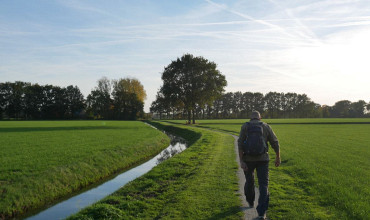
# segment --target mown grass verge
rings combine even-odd
[[[55,201],[98,181],[147,159],[156,154],[169,145],[169,138],[161,132],[153,129],[141,122],[107,121],[27,121],[23,122],[0,122],[0,144],[1,148],[0,161],[0,218],[6,218],[17,216],[29,211],[51,204]]]
[[[351,120],[334,119],[330,122],[340,122],[336,124],[328,124],[326,119],[323,124],[317,119],[312,120],[308,119],[285,120],[279,119],[277,124],[271,123],[271,126],[277,135],[281,145],[282,165],[278,168],[273,167],[274,152],[271,153],[270,174],[270,204],[268,215],[270,219],[368,219],[370,215],[370,186],[369,182],[370,178],[370,150],[369,146],[370,140],[370,124],[351,124]],[[199,120],[197,126],[228,132],[238,135],[241,125],[247,120]],[[367,122],[369,119],[355,119],[354,122]],[[342,124],[343,120],[350,123]],[[292,124],[286,123],[293,120]]]
[[[187,139],[191,145],[188,149],[181,153],[153,168],[150,172],[126,185],[118,191],[95,204],[68,218],[70,219],[240,219],[242,215],[240,208],[241,203],[237,195],[238,187],[238,183],[236,174],[237,168],[232,136],[196,128],[190,126],[170,125],[165,123],[151,122],[156,126],[162,129],[183,137]]]

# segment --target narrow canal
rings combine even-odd
[[[27,220],[37,220],[64,219],[71,215],[76,213],[82,209],[98,201],[111,194],[129,182],[143,175],[149,171],[154,167],[160,163],[173,156],[181,152],[187,148],[186,141],[182,138],[175,136],[169,134],[165,132],[170,138],[171,142],[169,146],[154,157],[146,162],[124,172],[94,188],[72,197],[59,203],[36,214],[32,216],[27,218]]]

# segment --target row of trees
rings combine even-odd
[[[338,118],[357,117],[370,117],[370,104],[362,100],[355,102],[344,100],[336,102],[333,106],[321,105],[314,102],[305,94],[270,92],[266,94],[249,92],[231,92],[223,94],[220,98],[213,101],[212,105],[197,106],[194,112],[197,119],[242,118],[249,118],[250,114],[253,110],[259,111],[264,118],[323,118],[334,117]],[[187,112],[182,109],[181,106],[173,106],[168,100],[161,98],[157,98],[152,104],[151,111],[158,115],[159,118],[174,118],[181,119],[187,117]]]
[[[370,104],[362,100],[355,102],[344,100],[338,102],[333,106],[320,105],[314,102],[305,94],[270,92],[266,94],[249,92],[235,92],[223,93],[227,83],[224,75],[217,69],[217,65],[202,57],[195,57],[190,54],[186,54],[170,63],[164,70],[162,74],[163,85],[159,89],[156,99],[151,105],[150,112],[159,115],[160,119],[164,115],[171,118],[187,118],[189,123],[195,123],[195,118],[249,118],[249,114],[254,110],[261,112],[264,118],[301,118],[324,117],[370,117]],[[0,118],[49,119],[64,119],[83,118],[133,120],[143,116],[143,109],[146,93],[141,83],[136,79],[125,78],[117,80],[110,80],[103,76],[85,100],[77,86],[71,86],[63,87],[48,85],[43,86],[19,81],[15,82],[0,83]]]
[[[75,119],[79,118],[112,119],[116,119],[133,120],[143,115],[143,108],[146,95],[144,88],[138,80],[127,78],[116,80],[109,80],[104,77],[98,81],[98,84],[85,99],[77,86],[58,87],[60,86],[33,84],[21,81],[0,83],[0,119],[6,118],[27,119]]]
[[[306,94],[270,92],[264,95],[258,92],[254,93],[250,92],[236,92],[234,93],[230,92],[224,94],[210,105],[201,106],[197,105],[194,111],[196,118],[218,119],[221,118],[249,118],[250,113],[254,110],[260,111],[264,118],[322,118],[335,117],[339,118],[352,117],[370,117],[370,113],[365,113],[370,111],[370,104],[362,100],[355,102],[351,102],[347,100],[337,101],[334,106],[321,105],[313,102]],[[181,106],[173,106],[168,100],[164,99],[159,96],[152,104],[151,109],[153,113],[157,114],[159,118],[176,118],[181,119],[187,117],[187,112],[182,109]]]
[[[31,84],[26,82],[17,81],[13,83],[11,82],[0,83],[0,119],[5,117],[10,118],[39,119],[68,119],[79,118],[83,112],[84,106],[84,99],[82,94],[77,86],[72,86],[63,87],[48,85]]]
[[[314,102],[305,94],[269,92],[267,94],[247,92],[224,93],[224,88],[227,84],[225,77],[217,69],[217,65],[201,57],[195,57],[190,54],[186,54],[171,63],[164,69],[162,76],[163,84],[159,90],[156,99],[151,105],[150,112],[158,115],[161,119],[163,115],[167,118],[187,118],[188,122],[195,122],[195,118],[249,118],[249,114],[254,110],[261,112],[263,117],[268,118],[301,118],[324,117],[359,117],[370,116],[369,114],[365,115],[365,110],[370,111],[370,104],[362,100],[353,103],[347,100],[339,101],[333,106],[320,105]]]
[[[351,117],[366,117],[365,112],[370,110],[370,103],[366,103],[363,99],[356,102],[351,102],[347,100],[338,101],[333,106],[321,105],[314,102],[305,94],[269,92],[267,94],[247,92],[243,93],[239,92],[233,93],[225,93],[220,100],[216,100],[215,105],[217,110],[222,111],[222,118],[248,118],[251,111],[253,110],[257,110],[261,112],[265,118],[304,118]]]

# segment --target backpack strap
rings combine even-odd
[[[250,122],[246,122],[245,125],[246,123],[246,130],[247,128],[246,134],[246,138],[248,138],[248,129],[250,125]]]

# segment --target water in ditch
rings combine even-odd
[[[169,158],[181,152],[187,148],[187,145],[185,140],[179,137],[165,133],[170,137],[171,141],[170,145],[153,158],[142,164],[124,172],[94,188],[72,197],[57,204],[28,218],[28,220],[39,220],[43,219],[47,220],[54,219],[64,219],[71,215],[76,213],[82,209],[100,200],[116,191],[127,183],[143,175],[149,171],[155,166]]]

